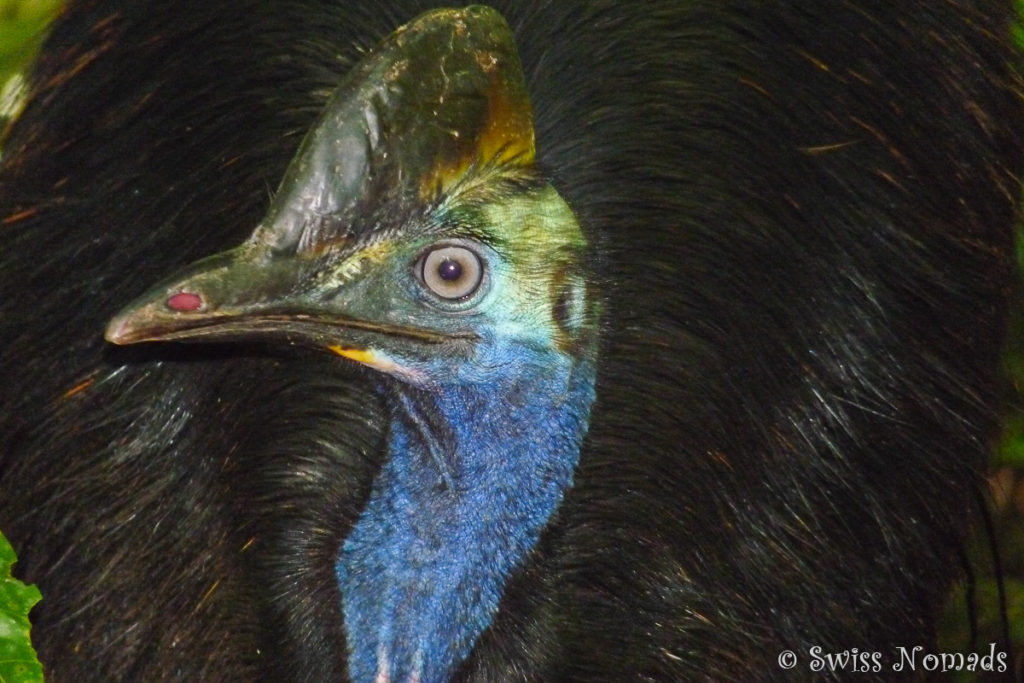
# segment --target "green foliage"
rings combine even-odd
[[[44,29],[62,5],[62,0],[0,0],[0,82],[5,81],[10,75],[27,67],[40,46]]]
[[[30,609],[42,598],[39,591],[34,585],[26,585],[11,576],[11,567],[16,561],[15,553],[5,538],[0,533],[0,683],[31,683],[43,681],[42,667],[30,643],[30,626],[28,615]]]
[[[46,28],[63,4],[63,0],[0,0],[0,134],[8,120],[15,119],[20,112],[26,96],[25,75],[42,43]]]

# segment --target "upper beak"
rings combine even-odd
[[[183,273],[158,285],[119,312],[108,324],[105,334],[106,340],[119,345],[150,341],[230,341],[246,339],[271,339],[322,347],[364,348],[382,336],[413,343],[432,344],[473,336],[466,333],[445,334],[424,328],[368,320],[357,287],[348,302],[344,297],[332,297],[329,302],[300,286],[302,262],[295,257],[260,257],[247,245],[197,262]]]

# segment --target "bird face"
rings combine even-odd
[[[315,345],[417,385],[486,381],[497,372],[513,373],[541,353],[556,361],[580,348],[589,315],[581,267],[586,243],[571,209],[534,168],[534,139],[531,110],[511,33],[501,17],[485,7],[433,12],[402,28],[352,70],[300,147],[265,218],[243,245],[199,262],[149,291],[110,321],[106,339],[118,344],[159,340],[227,340],[265,338]]]
[[[373,231],[326,250],[279,250],[262,227],[242,246],[199,262],[182,274],[156,287],[117,316],[108,327],[107,338],[117,344],[154,340],[229,340],[267,337],[314,345],[416,384],[482,382],[537,353],[567,355],[579,344],[587,319],[584,281],[578,270],[586,246],[572,211],[549,184],[496,177],[475,187],[475,196],[457,196],[392,228]]]

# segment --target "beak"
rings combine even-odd
[[[375,321],[369,317],[375,306],[357,282],[349,290],[327,298],[300,284],[307,266],[298,256],[268,257],[248,244],[195,263],[181,274],[158,285],[119,312],[110,322],[104,335],[108,341],[119,345],[156,341],[238,341],[266,340],[326,348],[345,356],[366,362],[369,346],[393,345],[410,346],[433,345],[476,337],[470,333],[443,333],[419,327]]]

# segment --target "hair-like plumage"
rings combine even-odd
[[[462,680],[604,681],[769,678],[780,650],[871,648],[933,643],[935,616],[954,577],[993,423],[994,377],[1009,279],[1024,124],[1008,38],[1014,3],[980,0],[898,2],[538,2],[492,2],[513,26],[533,103],[539,164],[575,211],[590,242],[603,313],[596,405],[575,482],[531,558],[506,589],[500,613],[459,672]],[[200,257],[236,244],[252,231],[295,148],[347,68],[395,28],[438,2],[74,2],[57,23],[37,69],[32,100],[6,138],[0,181],[0,338],[3,342],[0,434],[0,527],[19,551],[18,573],[42,588],[33,634],[52,680],[339,680],[345,675],[344,631],[333,569],[339,546],[362,508],[384,452],[386,411],[366,378],[335,357],[261,346],[110,349],[101,337],[109,316],[155,281]]]

